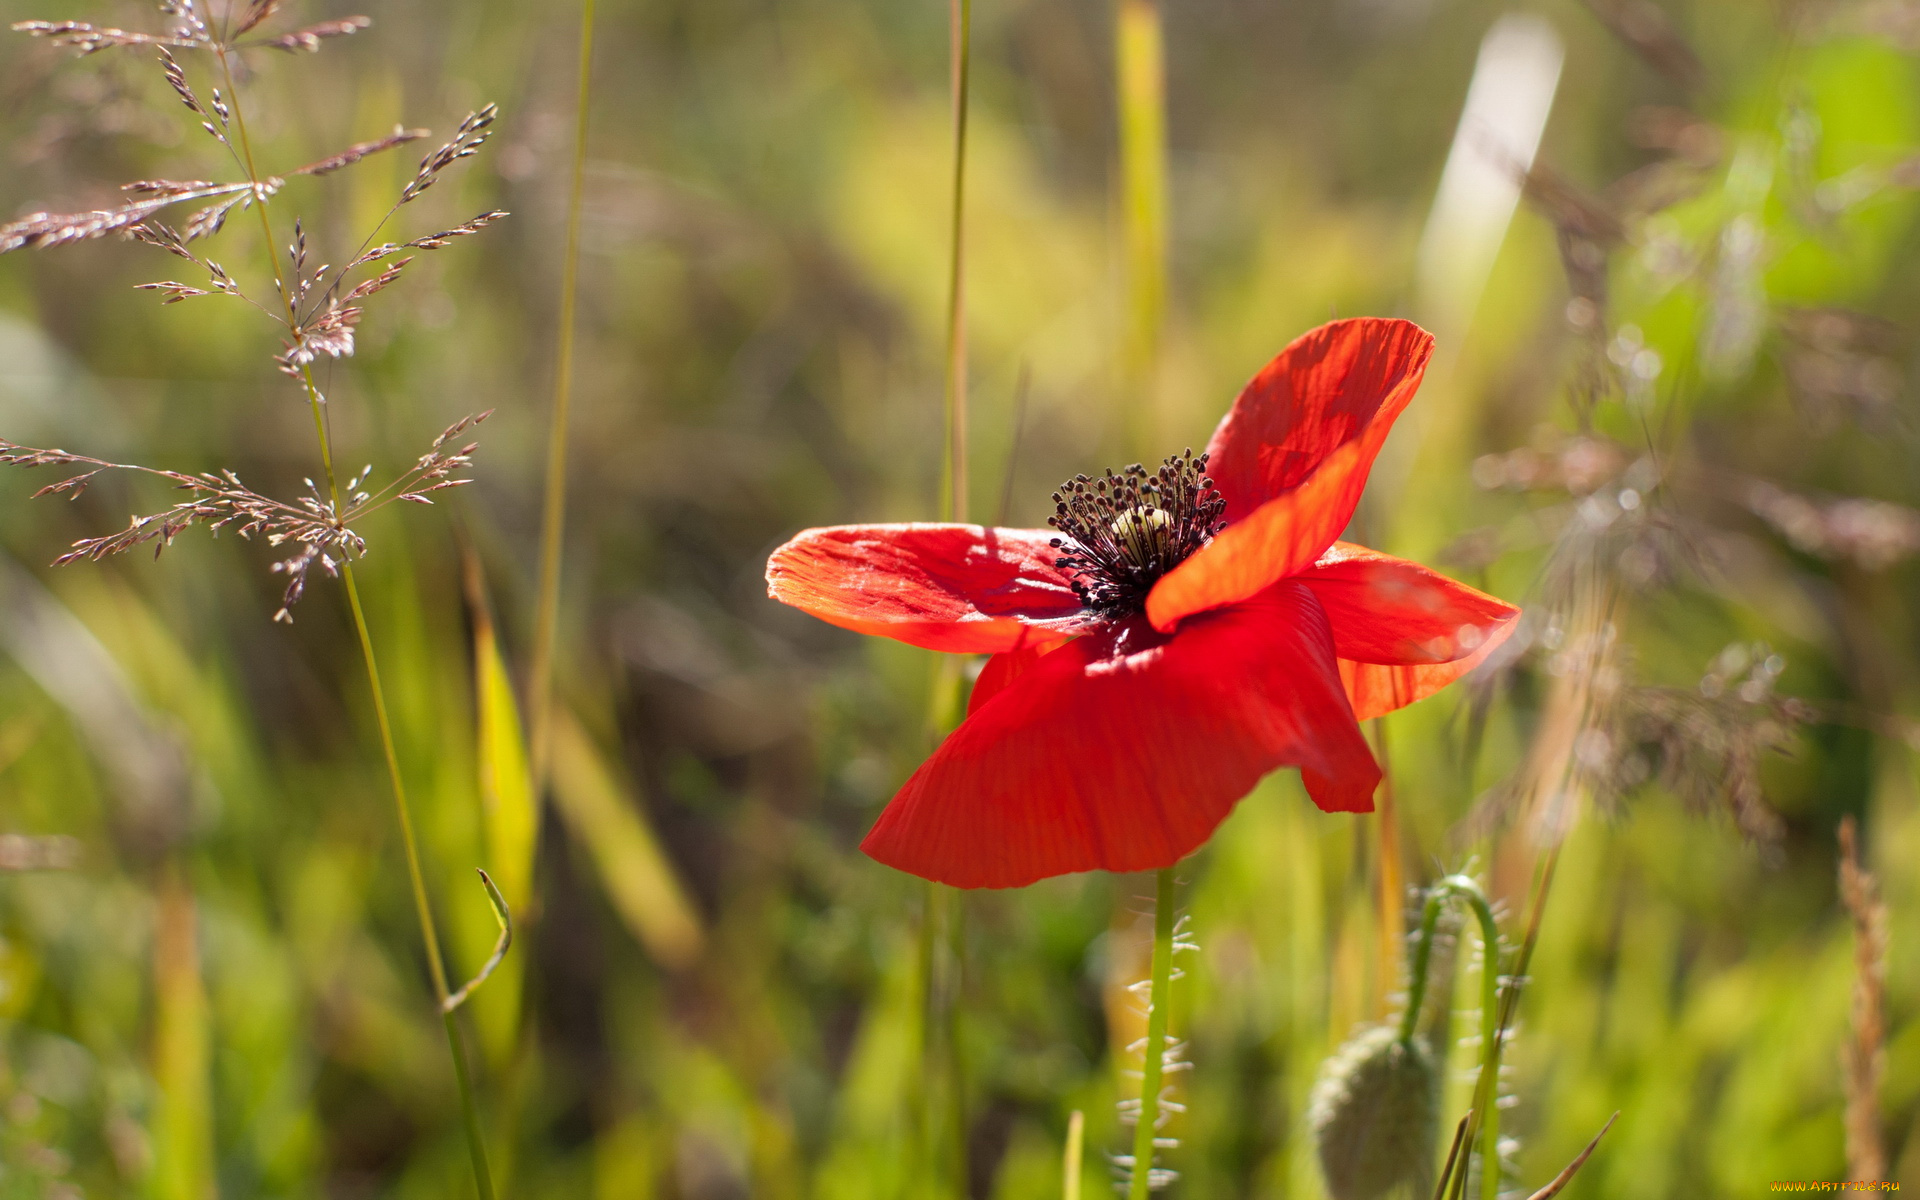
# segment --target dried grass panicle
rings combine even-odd
[[[324,39],[351,35],[371,25],[371,19],[362,15],[320,23],[267,39],[256,44],[267,46],[289,52],[317,52]]]
[[[355,329],[364,313],[361,308],[334,301],[323,311],[294,328],[292,339],[285,342],[285,353],[273,357],[280,370],[291,377],[300,378],[303,369],[323,356],[337,358],[352,356],[355,348]]]
[[[289,272],[275,267],[280,313],[256,302],[220,263],[195,253],[193,243],[219,234],[234,211],[258,205],[264,213],[291,177],[323,178],[372,156],[426,137],[429,131],[396,124],[391,132],[294,169],[285,176],[257,174],[230,95],[196,90],[174,49],[215,50],[224,56],[256,48],[303,51],[370,26],[368,17],[352,16],[273,34],[265,26],[283,10],[283,0],[247,0],[210,24],[194,0],[160,0],[169,28],[157,34],[77,22],[27,21],[13,28],[89,54],[115,46],[154,46],[168,87],[193,117],[248,172],[245,180],[150,178],[123,184],[124,204],[87,212],[37,212],[0,226],[0,253],[117,235],[158,248],[207,272],[206,285],[168,278],[136,286],[170,304],[215,294],[244,299],[283,328],[282,351],[273,358],[280,370],[303,381],[302,395],[316,406],[325,403],[305,371],[317,359],[352,355],[365,301],[398,281],[413,256],[384,265],[369,277],[350,282],[353,271],[410,250],[437,250],[508,215],[491,209],[454,228],[366,249],[395,213],[431,187],[448,167],[477,153],[490,136],[498,109],[490,104],[468,115],[451,140],[423,159],[415,176],[343,268],[309,267],[308,229],[297,217],[288,251]],[[57,561],[96,560],[152,543],[157,553],[187,527],[228,528],[301,549],[273,567],[290,578],[280,620],[300,597],[313,567],[330,573],[366,551],[352,522],[391,501],[432,504],[431,493],[467,482],[453,476],[470,462],[473,445],[450,451],[445,443],[482,417],[460,421],[386,488],[368,496],[349,486],[350,499],[334,500],[330,473],[325,497],[316,487],[292,503],[247,488],[232,471],[198,476],[0,442],[0,464],[31,466],[66,464],[90,468],[43,489],[40,495],[80,495],[99,471],[129,469],[167,480],[190,495],[167,509],[133,517],[123,531],[79,541]],[[178,228],[159,218],[164,209],[189,204],[198,205]]]
[[[1794,549],[1826,560],[1850,562],[1867,571],[1882,571],[1920,553],[1920,510],[1890,502],[1853,497],[1815,499],[1792,493],[1770,483],[1757,480],[1748,484],[1740,498],[1746,507],[1780,534]]]
[[[1871,315],[1833,307],[1811,308],[1787,307],[1775,312],[1775,325],[1780,335],[1779,360],[1795,401],[1820,432],[1828,432],[1860,419],[1888,429],[1903,429],[1908,422],[1899,402],[1906,388],[1906,365],[1911,341],[1895,323]]]
[[[169,305],[191,298],[212,294],[209,289],[202,289],[176,281],[166,280],[135,285],[136,290],[150,290],[162,293],[162,304]]]
[[[213,103],[211,112],[203,106],[187,81],[183,70],[169,50],[163,46],[158,50],[164,73],[169,84],[189,110],[200,117],[203,130],[222,144],[231,148],[225,129],[230,120],[230,113],[217,87],[212,93]],[[214,123],[216,116],[220,122],[217,127]]]
[[[1684,89],[1691,91],[1703,85],[1707,73],[1702,61],[1662,8],[1648,0],[1583,0],[1584,5],[1618,38],[1653,68]]]
[[[163,47],[198,48],[206,44],[201,38],[171,34],[149,34],[75,21],[28,20],[14,23],[9,27],[14,31],[46,39],[57,45],[74,49],[85,56],[110,48],[141,45]]]
[[[1849,1178],[1861,1180],[1886,1179],[1888,1163],[1880,1123],[1878,1096],[1885,1065],[1885,982],[1889,916],[1875,876],[1861,864],[1855,818],[1848,814],[1840,824],[1839,888],[1854,929],[1856,974],[1853,991],[1851,1017],[1852,1035],[1842,1052],[1846,1103],[1845,1128]]]
[[[358,162],[369,156],[430,136],[427,129],[409,129],[397,124],[392,133],[381,138],[355,144],[337,154],[293,170],[289,175],[316,177],[325,175]]]
[[[1541,739],[1558,747],[1548,780],[1518,778],[1491,793],[1471,823],[1480,832],[1522,807],[1533,792],[1586,796],[1602,808],[1617,808],[1649,786],[1657,786],[1698,813],[1723,812],[1763,853],[1775,854],[1784,832],[1783,821],[1765,797],[1760,771],[1767,756],[1794,752],[1801,729],[1818,715],[1808,702],[1774,693],[1785,660],[1763,645],[1734,644],[1723,651],[1695,689],[1642,685],[1632,682],[1632,667],[1618,638],[1606,629],[1583,637],[1557,639],[1551,627],[1538,640],[1558,693],[1571,687],[1580,695],[1559,736]]]
[[[45,248],[101,237],[128,230],[144,222],[167,207],[179,201],[183,197],[169,195],[137,201],[120,208],[73,213],[35,212],[0,227],[0,254],[20,249]]]
[[[190,0],[162,0],[161,14],[175,18],[173,30],[157,34],[96,25],[88,22],[33,20],[14,23],[11,28],[87,55],[113,48],[135,46],[186,49],[233,49],[270,48],[292,53],[317,51],[323,41],[356,33],[371,26],[371,18],[359,15],[325,21],[279,34],[250,39],[246,37],[278,12],[281,0],[253,0],[239,20],[218,37]],[[197,112],[203,112],[192,100],[187,103]]]
[[[152,219],[130,228],[128,234],[132,239],[164,250],[184,260],[200,265],[200,260],[187,248],[184,240],[178,232],[163,222]]]
[[[123,190],[142,197],[118,208],[74,213],[33,213],[0,227],[0,254],[22,249],[48,248],[119,233],[140,238],[133,231],[167,208],[187,202],[219,197],[219,202],[198,212],[189,220],[183,240],[190,242],[216,233],[234,207],[268,199],[284,185],[276,178],[257,183],[204,183],[200,181],[139,180],[123,186]]]
[[[249,0],[247,8],[231,31],[231,37],[242,37],[274,15],[281,6],[283,0]]]
[[[196,0],[159,0],[159,9],[162,15],[176,18],[175,32],[181,36],[206,41],[211,41],[210,31],[206,22],[200,15]]]
[[[416,175],[404,190],[400,203],[409,203],[434,185],[442,171],[459,160],[476,154],[489,138],[497,115],[497,106],[490,103],[463,119],[453,139],[422,160]]]
[[[492,410],[466,417],[444,430],[410,468],[376,491],[364,491],[371,466],[350,481],[339,508],[309,479],[306,494],[291,503],[252,490],[231,470],[193,474],[98,459],[56,448],[42,449],[0,440],[0,465],[27,467],[71,465],[91,468],[39,489],[34,498],[55,495],[77,498],[105,470],[128,470],[165,480],[189,496],[162,511],[131,517],[127,527],[114,533],[78,540],[53,565],[100,560],[153,543],[156,557],[183,531],[196,525],[217,533],[230,527],[244,539],[262,535],[270,546],[297,545],[300,553],[272,567],[293,577],[277,620],[291,620],[288,611],[304,591],[306,572],[315,565],[335,574],[338,564],[364,556],[368,545],[353,523],[398,500],[431,505],[431,493],[468,484],[458,473],[471,464],[477,442],[449,448],[451,440],[490,417]]]
[[[395,282],[410,263],[415,260],[410,256],[399,260],[387,267],[378,275],[363,281],[348,293],[344,300],[348,303],[373,295]]]
[[[62,835],[28,835],[9,833],[0,835],[0,871],[15,872],[71,869],[79,864],[82,853],[81,843],[73,837]]]
[[[1789,754],[1797,747],[1799,729],[1813,717],[1810,708],[1797,700],[1766,695],[1751,700],[1742,695],[1754,679],[1733,692],[1713,697],[1680,689],[1634,688],[1626,694],[1617,735],[1621,743],[1615,756],[1596,755],[1591,771],[1602,794],[1619,798],[1651,779],[1698,811],[1723,810],[1747,838],[1771,852],[1785,834],[1781,816],[1766,800],[1759,775],[1767,756]]]
[[[409,249],[436,249],[443,248],[458,238],[475,234],[510,214],[501,210],[491,210],[480,214],[461,225],[402,243],[384,243],[361,254],[348,264],[347,270],[378,261]]]

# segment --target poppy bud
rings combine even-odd
[[[1439,1075],[1429,1050],[1419,1039],[1401,1040],[1395,1028],[1379,1025],[1356,1034],[1325,1062],[1311,1099],[1309,1116],[1329,1194],[1336,1200],[1376,1200],[1404,1184],[1411,1185],[1410,1195],[1423,1198],[1431,1192],[1436,1143]]]

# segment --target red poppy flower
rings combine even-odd
[[[767,571],[770,596],[834,624],[940,651],[991,655],[974,686],[967,717],[898,792],[862,845],[875,860],[958,887],[1012,887],[1079,870],[1134,871],[1169,866],[1198,847],[1265,773],[1297,765],[1312,799],[1325,811],[1369,812],[1380,772],[1357,723],[1427,696],[1471,669],[1513,630],[1516,608],[1416,564],[1335,540],[1349,521],[1390,426],[1416,391],[1432,351],[1432,336],[1405,320],[1359,319],[1328,324],[1297,339],[1251,381],[1218,427],[1204,455],[1170,457],[1161,468],[1071,480],[1056,496],[1055,532],[947,524],[862,525],[807,530],[772,554]]]

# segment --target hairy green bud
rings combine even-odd
[[[1324,1063],[1310,1102],[1309,1117],[1328,1191],[1334,1200],[1377,1200],[1405,1183],[1414,1197],[1424,1198],[1432,1192],[1437,1132],[1439,1074],[1428,1048],[1418,1039],[1402,1040],[1394,1028],[1380,1025],[1357,1033]]]

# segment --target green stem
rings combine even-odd
[[[1115,25],[1122,212],[1128,299],[1124,368],[1136,401],[1148,393],[1157,355],[1166,297],[1167,156],[1165,124],[1165,82],[1163,25],[1158,0],[1118,0]]]
[[[1151,1187],[1167,1031],[1173,948],[1175,884],[1173,867],[1158,870],[1147,1036],[1143,1052],[1140,1106],[1134,1137],[1132,1173],[1128,1193],[1129,1200],[1147,1200]]]
[[[926,1181],[937,1189],[944,1159],[951,1158],[954,1195],[966,1194],[966,1123],[963,1064],[959,1039],[959,979],[963,932],[960,900],[938,883],[928,882],[918,944],[917,969],[921,1007],[921,1058],[918,1138]],[[950,0],[952,156],[944,390],[943,519],[964,522],[968,511],[967,380],[964,272],[964,209],[970,75],[971,0]],[[944,736],[951,724],[958,660],[944,655],[936,677],[928,713],[935,737]],[[937,1078],[945,1075],[951,1148],[943,1155],[940,1145]],[[946,957],[941,959],[941,927],[948,927]]]
[[[398,759],[375,653],[351,564],[342,564],[342,577],[367,672],[401,834],[414,902],[426,950],[432,987],[447,1031],[477,1190],[481,1200],[493,1200],[494,1192],[461,1037],[453,1013],[446,1008],[449,995],[444,961],[431,909],[415,833]]]
[[[953,153],[950,222],[950,248],[945,379],[946,454],[943,469],[947,484],[943,501],[947,520],[966,521],[968,507],[967,378],[964,271],[964,209],[971,53],[970,48],[971,0],[950,0],[953,53],[952,73]]]
[[[447,975],[428,897],[416,839],[373,646],[351,563],[342,561],[342,576],[369,682],[403,842],[413,896],[429,964],[432,987],[447,1030],[477,1189],[481,1200],[495,1199],[458,1026],[446,1006],[448,995]],[[334,521],[338,522],[342,512],[323,400],[309,366],[303,367],[301,379],[313,418]],[[257,185],[259,177],[245,124],[240,98],[225,48],[216,49],[227,85],[235,128],[250,181]],[[298,323],[293,290],[282,276],[264,199],[254,196],[273,276],[287,306],[289,331]]]
[[[962,1066],[958,1043],[958,996],[961,931],[960,902],[964,894],[927,880],[917,948],[920,1013],[920,1062],[916,1136],[923,1188],[914,1194],[965,1195],[966,1134]],[[952,1188],[945,1186],[951,1176]]]
[[[1503,1041],[1499,1019],[1500,955],[1499,932],[1493,913],[1484,895],[1476,888],[1467,896],[1480,923],[1483,943],[1482,1000],[1482,1064],[1475,1091],[1476,1122],[1480,1125],[1482,1188],[1483,1200],[1498,1200],[1500,1181],[1498,1146],[1500,1121],[1498,1105],[1499,1072]]]
[[[454,1012],[442,1012],[462,1109],[463,1124],[470,1152],[470,1158],[478,1192],[482,1200],[492,1200],[495,1195],[485,1149],[485,1140],[473,1095],[465,1049]]]
[[[963,1200],[969,1193],[968,1144],[969,1124],[966,1100],[965,1062],[961,1037],[961,1022],[965,959],[966,892],[943,888],[947,893],[946,926],[948,949],[942,992],[944,1022],[943,1043],[948,1091],[948,1151],[953,1167],[953,1194]]]
[[[929,880],[924,883],[922,912],[916,947],[916,973],[919,1010],[920,1068],[918,1079],[915,1138],[921,1161],[921,1178],[930,1184],[938,1175],[938,1159],[933,1131],[935,1125],[934,1040],[936,1005],[933,969],[938,939],[938,919],[941,900],[939,884]]]
[[[1413,1037],[1428,981],[1431,948],[1440,911],[1447,900],[1465,900],[1479,921],[1483,943],[1481,1022],[1482,1040],[1481,1066],[1466,1124],[1463,1144],[1470,1147],[1479,1142],[1482,1167],[1482,1200],[1497,1200],[1500,1179],[1499,1152],[1498,1078],[1506,1016],[1501,1010],[1500,934],[1495,916],[1482,888],[1468,876],[1454,875],[1440,880],[1428,892],[1410,974],[1408,1001],[1399,1032],[1403,1042]],[[1463,1166],[1452,1194],[1463,1195],[1467,1173]]]
[[[1085,1120],[1083,1111],[1076,1109],[1071,1113],[1063,1159],[1063,1200],[1081,1200],[1082,1168]]]
[[[574,147],[562,274],[561,299],[553,401],[550,422],[534,639],[529,675],[530,767],[535,792],[544,788],[550,761],[552,717],[552,667],[556,646],[563,543],[568,486],[568,445],[571,415],[581,232],[596,0],[583,0],[580,37]]]
[[[1432,945],[1437,922],[1447,894],[1439,887],[1429,891],[1424,905],[1422,918],[1415,944],[1410,975],[1408,997],[1399,1032],[1400,1042],[1411,1042],[1416,1032],[1418,1019],[1427,987]]]

